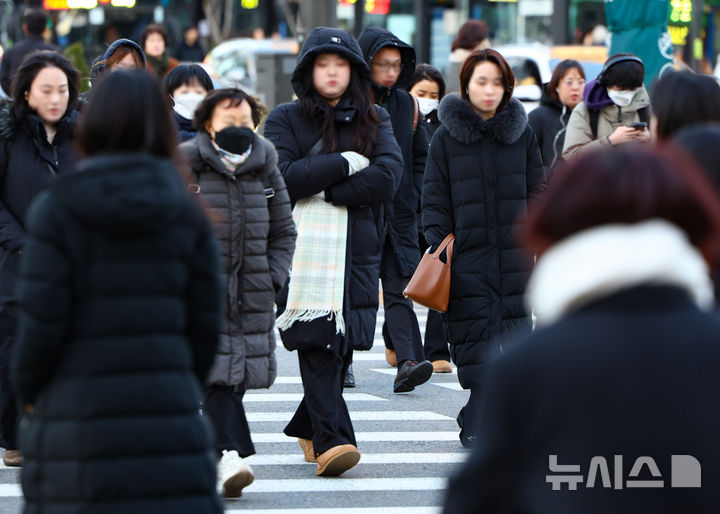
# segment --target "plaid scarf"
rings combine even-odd
[[[348,212],[346,207],[335,206],[325,201],[322,192],[317,195],[298,200],[293,210],[293,216],[298,232],[295,251],[292,261],[286,310],[278,317],[276,324],[280,330],[286,330],[297,321],[310,321],[324,316],[329,320],[335,317],[336,333],[344,334],[345,329],[343,310],[346,250],[348,227]]]

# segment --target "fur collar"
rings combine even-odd
[[[539,258],[528,285],[526,300],[528,307],[534,310],[538,323],[545,325],[556,321],[571,311],[593,301],[627,288],[647,284],[678,286],[688,292],[698,306],[706,310],[711,310],[714,302],[712,285],[708,267],[698,250],[689,243],[684,232],[668,222],[660,219],[655,219],[629,225],[614,224],[595,227],[573,235],[555,245]]]
[[[502,144],[511,144],[516,142],[523,133],[527,125],[527,116],[524,108],[518,99],[512,98],[505,109],[486,121],[477,114],[469,102],[462,99],[459,93],[453,93],[444,97],[438,108],[438,116],[440,120],[454,138],[465,144],[472,144],[478,142],[484,135],[493,137]]]

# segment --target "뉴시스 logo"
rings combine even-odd
[[[578,484],[583,485],[587,488],[594,488],[599,483],[602,488],[613,488],[617,490],[637,488],[663,488],[667,486],[658,466],[653,458],[648,456],[637,457],[630,470],[626,481],[623,476],[623,455],[613,455],[612,481],[609,465],[606,458],[602,456],[595,456],[590,460],[586,481],[580,472],[582,467],[578,464],[564,465],[558,464],[558,455],[549,455],[549,473],[558,473],[546,475],[546,482],[551,483],[553,492],[562,490],[562,484],[567,484],[567,490],[574,491],[578,489]],[[699,461],[691,455],[671,455],[670,474],[670,488],[701,488],[701,466]],[[643,468],[647,468],[652,478],[651,480],[637,478],[643,473]]]

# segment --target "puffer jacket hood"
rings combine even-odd
[[[58,200],[72,215],[99,230],[117,237],[159,233],[178,218],[187,202],[188,191],[175,167],[169,160],[147,154],[108,154],[83,160],[77,166],[78,172],[61,178],[52,186]]]
[[[103,55],[101,60],[103,61],[109,58],[121,47],[126,46],[138,52],[142,59],[143,66],[146,67],[147,65],[146,58],[144,52],[140,46],[132,40],[122,38],[115,41],[111,44],[109,46]]]
[[[416,58],[414,49],[409,45],[399,39],[392,33],[387,30],[377,27],[367,27],[361,34],[358,39],[359,44],[362,50],[367,65],[370,66],[374,57],[382,48],[387,47],[395,48],[400,51],[402,60],[403,67],[393,88],[406,90],[410,84],[414,75],[415,70]],[[376,93],[381,93],[388,89],[382,86],[373,83],[373,89],[377,90]]]
[[[310,32],[304,43],[291,78],[291,83],[294,91],[298,97],[302,97],[306,92],[303,83],[303,78],[313,64],[316,56],[325,53],[334,53],[346,58],[361,75],[365,82],[370,83],[370,74],[368,66],[363,58],[362,52],[358,43],[352,35],[344,30],[326,27],[317,27]]]

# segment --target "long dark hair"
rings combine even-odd
[[[357,109],[357,118],[353,142],[354,150],[363,155],[370,156],[375,143],[379,118],[375,110],[369,86],[365,84],[360,72],[351,63],[351,78],[347,89],[343,95],[343,99],[347,99],[351,105]],[[314,61],[307,68],[303,78],[303,90],[307,92],[299,98],[299,109],[302,116],[311,120],[321,120],[321,135],[323,143],[323,152],[328,153],[335,151],[338,143],[334,128],[335,114],[333,106],[315,90],[312,71],[314,66]]]
[[[498,113],[504,109],[509,103],[514,89],[515,79],[511,67],[500,53],[493,49],[481,49],[474,51],[466,58],[460,72],[460,88],[461,96],[464,100],[469,101],[468,85],[476,67],[478,65],[484,62],[490,62],[496,65],[500,71],[504,90],[504,95],[496,111]]]
[[[243,101],[247,102],[251,109],[252,120],[255,127],[259,125],[262,119],[268,112],[268,108],[253,96],[238,88],[224,88],[210,91],[197,107],[194,114],[193,125],[198,131],[207,133],[206,123],[211,120],[215,108],[222,102],[229,101],[229,105],[223,106],[227,108],[239,106]]]
[[[76,142],[81,152],[87,156],[105,153],[128,152],[144,152],[161,157],[172,158],[178,163],[176,156],[176,133],[171,120],[168,104],[157,80],[152,76],[143,70],[119,70],[108,74],[97,88],[93,88],[91,100],[85,109],[77,130]]]
[[[37,75],[43,68],[54,67],[59,69],[66,75],[68,83],[68,104],[63,117],[72,112],[77,102],[79,75],[77,71],[65,56],[54,51],[45,50],[32,53],[25,58],[14,76],[11,89],[13,102],[12,112],[14,119],[20,119],[25,115],[32,112],[25,97]]]
[[[439,92],[438,99],[442,99],[444,97],[446,90],[446,85],[442,73],[435,67],[426,63],[422,63],[416,66],[414,75],[406,90],[409,91],[419,82],[423,80],[428,80],[437,84]]]

